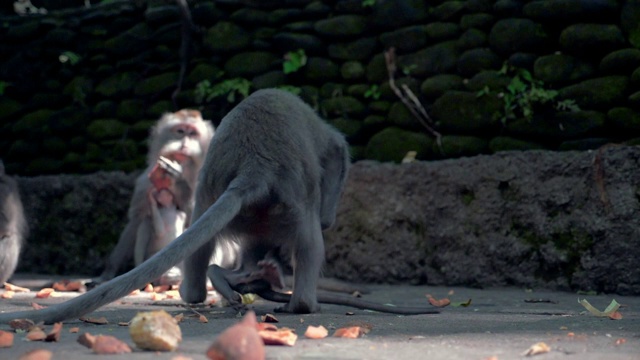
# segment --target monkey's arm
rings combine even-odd
[[[151,239],[150,239],[154,232],[150,223],[148,219],[143,219],[137,229],[136,233],[136,237],[134,249],[134,260],[135,266],[139,265],[145,261],[148,247]]]

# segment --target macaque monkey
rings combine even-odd
[[[107,260],[103,273],[93,281],[99,283],[109,280],[133,257],[136,267],[164,247],[182,233],[189,224],[193,206],[193,197],[198,173],[202,165],[214,131],[210,122],[203,120],[199,111],[191,110],[181,110],[177,112],[164,114],[151,131],[147,162],[149,167],[137,178],[128,213],[128,222],[121,234],[116,246]],[[179,268],[173,268],[161,277],[150,280],[165,284],[174,284],[180,281],[181,275]]]
[[[293,291],[280,311],[295,313],[318,312],[319,306],[316,287],[324,259],[324,243],[322,231],[333,224],[339,199],[347,173],[349,161],[348,146],[343,136],[319,118],[312,109],[296,96],[280,89],[258,90],[239,104],[223,118],[211,143],[198,181],[193,215],[194,221],[183,234],[146,261],[128,272],[74,299],[41,310],[0,314],[0,322],[23,318],[50,323],[78,317],[118,299],[143,286],[183,260],[184,276],[180,289],[181,298],[188,303],[203,303],[207,294],[207,271],[218,291],[230,301],[234,302],[233,287],[243,290],[241,284],[224,273],[247,279],[249,285],[258,285],[261,294],[267,294],[274,276],[270,263],[272,254],[289,253],[293,270]],[[226,253],[221,264],[209,267],[213,251]]]
[[[4,165],[0,159],[0,286],[11,277],[17,266],[21,248],[25,239],[29,233],[17,184],[15,180],[5,174]]]

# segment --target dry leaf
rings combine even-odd
[[[159,351],[172,351],[177,348],[182,339],[180,327],[175,319],[163,309],[158,311],[140,312],[131,320],[130,333],[132,339],[138,348],[146,350]]]
[[[199,322],[204,323],[208,323],[208,319],[203,315],[199,315]]]
[[[73,327],[69,329],[69,332],[72,333],[78,333],[79,331],[79,327]]]
[[[454,307],[467,307],[471,305],[472,301],[472,299],[468,299],[467,301],[463,302],[457,302],[451,303],[451,306]]]
[[[114,337],[109,335],[97,335],[93,344],[92,349],[96,354],[116,354],[131,353],[132,351],[129,345]]]
[[[272,314],[268,313],[260,317],[263,322],[272,323],[277,323],[280,321]]]
[[[22,287],[5,282],[4,285],[5,290],[7,290],[17,292],[30,292],[30,289]]]
[[[434,298],[429,294],[427,294],[426,297],[427,297],[429,302],[432,306],[439,307],[445,307],[449,305],[451,303],[449,299],[448,298],[444,298],[439,300]]]
[[[240,322],[230,327],[221,333],[214,341],[207,351],[206,355],[210,359],[218,360],[223,359],[265,360],[265,346],[263,341],[256,330],[257,320],[254,311],[249,311]]]
[[[18,360],[51,360],[53,355],[51,351],[43,349],[35,349],[21,355]]]
[[[358,338],[362,336],[365,332],[360,326],[353,326],[351,327],[347,327],[336,329],[336,330],[333,335],[333,337],[351,338]]]
[[[258,331],[258,333],[262,339],[265,345],[279,345],[294,346],[297,339],[297,336],[291,329],[285,328],[274,330],[266,330]]]
[[[14,335],[10,332],[0,330],[0,348],[4,348],[11,347],[13,344]]]
[[[320,325],[321,326],[308,326],[304,334],[305,337],[312,339],[320,339],[324,338],[328,336],[328,331],[324,326]]]
[[[47,342],[57,342],[59,339],[63,324],[60,322],[53,324],[53,327],[44,340]]]
[[[540,342],[533,345],[528,349],[521,354],[523,356],[532,356],[549,352],[551,350],[549,346],[543,342]]]
[[[13,329],[17,331],[17,330],[21,330],[26,331],[34,327],[35,327],[35,323],[32,320],[28,319],[14,319],[9,322],[9,326]]]
[[[578,302],[584,307],[592,314],[596,316],[603,317],[608,317],[612,314],[616,312],[620,306],[615,300],[612,300],[608,307],[603,311],[600,311],[591,305],[586,299],[578,300]]]
[[[33,309],[38,310],[46,308],[46,306],[43,306],[38,304],[34,302],[32,302],[31,305]]]
[[[42,299],[52,297],[54,296],[55,290],[52,288],[44,288],[42,289],[36,293],[35,297],[38,298]]]
[[[10,290],[5,290],[0,296],[0,298],[5,299],[12,299],[15,294],[15,292]]]
[[[93,345],[95,342],[96,337],[87,332],[85,332],[77,338],[77,342],[86,347],[90,349],[93,348]]]
[[[26,336],[26,339],[30,341],[42,341],[46,339],[47,335],[44,331],[38,328],[34,328],[28,332]]]
[[[83,322],[95,324],[100,325],[104,325],[109,323],[107,319],[105,317],[95,318],[86,318],[82,317],[78,320],[84,321]]]

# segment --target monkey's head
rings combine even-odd
[[[200,167],[206,154],[209,144],[214,133],[213,127],[209,121],[203,120],[200,111],[184,109],[173,113],[167,113],[163,115],[151,132],[149,155],[148,160],[150,165],[155,163],[160,155],[175,161],[181,164],[191,163],[196,166]]]

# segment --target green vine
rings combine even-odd
[[[248,80],[243,78],[233,78],[212,85],[210,81],[204,80],[197,84],[195,90],[195,101],[198,103],[209,102],[218,97],[225,96],[227,101],[231,103],[235,102],[238,95],[240,95],[245,99],[249,94],[252,83]]]
[[[377,0],[362,0],[362,7],[373,7],[375,5],[376,1]]]
[[[292,73],[297,71],[301,68],[306,65],[307,61],[307,57],[303,49],[297,49],[299,50],[289,52],[284,55],[283,72],[286,74]]]
[[[503,74],[512,76],[510,83],[506,86],[505,90],[499,94],[504,103],[502,114],[498,115],[503,125],[509,121],[522,117],[529,121],[533,118],[535,107],[539,105],[551,104],[556,111],[580,111],[579,107],[573,99],[557,100],[558,91],[544,88],[544,82],[534,78],[528,70],[509,66],[506,63],[499,72]],[[490,89],[486,87],[477,93],[478,97],[489,94]]]
[[[378,100],[381,96],[382,94],[380,90],[379,86],[374,84],[364,93],[364,97],[367,98],[373,98],[374,100]]]

